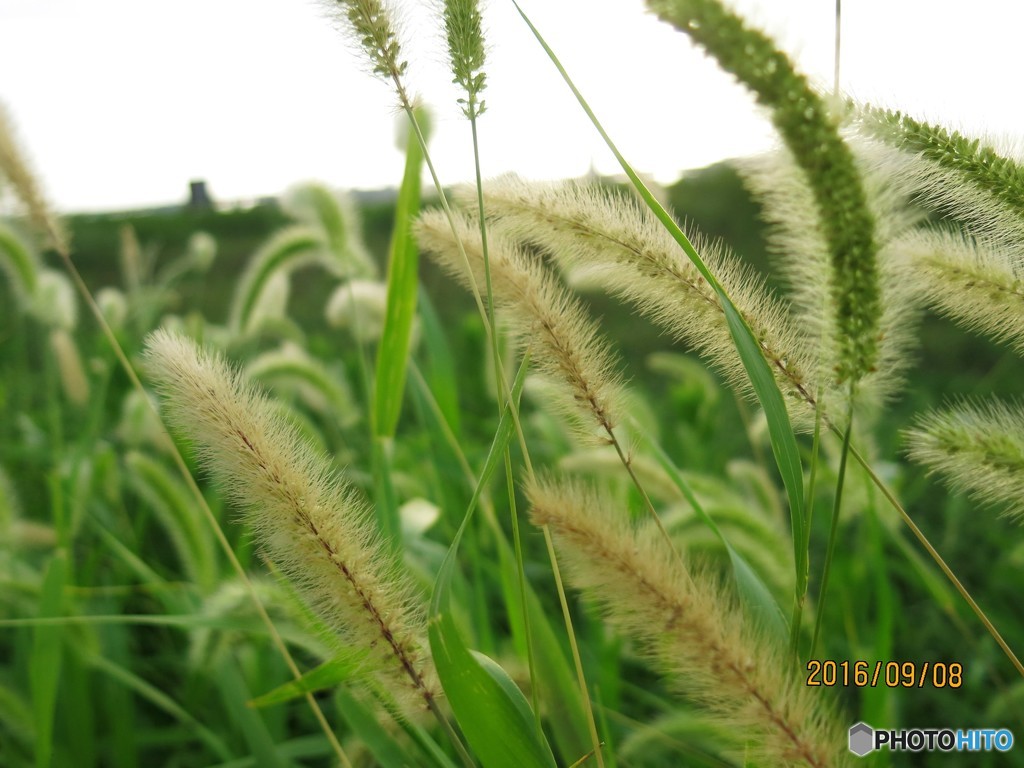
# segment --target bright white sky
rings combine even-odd
[[[162,3],[116,0],[0,0],[0,98],[14,115],[22,140],[55,205],[65,211],[121,209],[184,200],[190,178],[205,178],[215,199],[227,200],[277,194],[296,181],[315,178],[340,188],[376,188],[397,184],[403,161],[395,146],[396,110],[390,89],[367,74],[357,54],[324,16],[329,3],[312,0],[178,0]],[[525,7],[633,165],[662,181],[673,181],[682,170],[769,148],[772,130],[748,94],[720,72],[683,37],[644,12],[642,0],[522,0]],[[1017,137],[1024,126],[1019,80],[1024,4],[995,0],[846,0],[843,9],[842,84],[849,94],[969,130]],[[489,46],[487,113],[480,122],[484,176],[515,170],[532,179],[579,176],[592,165],[601,173],[617,173],[618,167],[507,0],[490,0],[484,15]],[[470,179],[472,171],[468,124],[460,115],[444,64],[443,39],[421,1],[402,5],[412,86],[435,110],[434,159],[445,184]],[[733,4],[776,38],[817,82],[831,88],[835,0],[738,0]]]

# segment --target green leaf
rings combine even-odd
[[[222,761],[230,761],[233,757],[232,753],[220,737],[192,716],[189,712],[166,693],[121,665],[103,656],[92,653],[85,653],[82,659],[98,671],[107,675],[147,702],[168,715],[186,727],[198,740],[202,742]]]
[[[533,682],[537,689],[553,734],[553,739],[564,763],[574,760],[592,748],[591,736],[588,729],[588,716],[583,704],[578,683],[570,662],[535,592],[527,582],[525,591],[537,678]],[[496,528],[494,534],[500,557],[502,583],[507,618],[517,644],[526,653],[527,642],[525,621],[514,553],[511,545],[500,528]]]
[[[211,592],[216,585],[218,575],[216,550],[206,522],[201,518],[193,497],[177,475],[168,470],[163,464],[137,451],[130,451],[125,457],[125,466],[128,471],[126,479],[144,503],[148,505],[163,528],[169,542],[174,548],[187,576],[205,592]]]
[[[297,680],[291,680],[250,701],[249,706],[259,708],[281,704],[301,697],[306,694],[336,687],[348,681],[357,673],[366,654],[362,653],[351,653],[325,662],[305,673]]]
[[[36,288],[40,266],[37,257],[22,240],[18,238],[14,231],[5,226],[0,226],[0,267],[4,266],[11,279],[10,292],[15,300],[25,304]]]
[[[470,650],[464,643],[448,609],[447,600],[442,599],[434,606],[429,631],[431,649],[442,685],[460,726],[475,753],[486,768],[555,768],[555,762],[545,738],[537,728],[528,703],[521,692],[497,664]],[[446,560],[435,588],[435,596],[444,597],[449,592],[452,566],[455,560]]]
[[[37,768],[44,768],[51,763],[53,744],[53,730],[57,691],[60,679],[62,658],[61,639],[63,628],[58,625],[43,625],[33,628],[33,647],[29,672],[33,715],[35,723],[35,755]],[[49,562],[42,586],[38,617],[43,618],[60,616],[63,612],[63,592],[67,575],[67,556],[65,550],[58,550]]]
[[[725,548],[729,556],[741,601],[750,616],[758,621],[783,643],[786,637],[786,623],[782,610],[757,572],[726,538],[716,523],[707,513],[671,459],[660,445],[635,425],[649,447],[653,450],[655,458],[685,498],[704,525],[713,532]]]
[[[462,731],[485,768],[554,768],[555,761],[544,735],[540,732],[526,699],[498,665],[467,647],[453,619],[450,604],[451,585],[455,574],[459,544],[476,508],[480,495],[496,468],[513,433],[512,409],[506,404],[482,472],[462,523],[442,564],[435,583],[430,608],[429,641],[439,678]],[[524,358],[512,389],[512,400],[517,403],[525,380],[527,362]]]
[[[461,431],[457,381],[458,373],[441,322],[426,292],[421,290],[419,303],[423,334],[423,341],[426,353],[426,362],[423,372],[432,394],[452,433],[458,436]]]
[[[415,132],[410,131],[407,142],[405,170],[396,205],[394,229],[392,233],[387,283],[387,304],[383,332],[378,352],[374,400],[374,435],[380,437],[394,437],[401,409],[406,375],[406,365],[413,322],[416,314],[418,282],[418,250],[411,231],[413,222],[419,211],[423,152]]]
[[[378,720],[377,715],[369,710],[345,687],[340,687],[335,693],[339,711],[354,733],[369,750],[378,764],[384,768],[399,768],[418,764],[382,725]]]
[[[214,678],[230,721],[242,735],[249,750],[254,755],[256,768],[284,768],[286,763],[277,752],[275,741],[263,719],[264,714],[245,705],[249,698],[248,687],[234,659],[215,667]]]

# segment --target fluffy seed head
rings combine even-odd
[[[562,265],[589,267],[589,279],[602,282],[607,290],[626,299],[683,342],[710,358],[734,385],[750,395],[750,385],[734,344],[716,294],[658,221],[631,199],[596,187],[573,184],[530,184],[508,175],[485,186],[486,210],[500,228],[519,240],[539,246]],[[724,250],[701,244],[702,257],[725,289],[757,338],[797,423],[812,424],[816,391],[811,377],[813,366],[803,338],[789,320],[787,308],[767,292],[762,281]]]
[[[983,332],[996,340],[1010,343],[1018,353],[1024,352],[1024,283],[1021,263],[1006,254],[1006,250],[991,242],[975,240],[956,232],[937,230],[918,230],[901,239],[898,245],[913,267],[909,272],[914,287],[929,304],[966,328]]]
[[[1024,406],[994,402],[979,404],[965,402],[943,410],[928,413],[918,419],[915,426],[906,433],[909,458],[928,467],[931,472],[939,474],[953,489],[966,492],[986,503],[1005,504],[1007,513],[1019,519],[1024,513]]]
[[[368,60],[374,73],[387,80],[394,80],[404,74],[407,68],[407,62],[403,61],[391,11],[379,0],[333,0],[329,6],[343,16],[349,30],[357,40]]]
[[[718,0],[649,0],[648,4],[660,18],[674,25],[715,57],[721,67],[751,89],[758,101],[770,109],[777,130],[798,164],[813,195],[820,230],[826,243],[831,264],[829,291],[835,322],[840,330],[837,374],[842,381],[856,382],[874,369],[877,363],[878,280],[876,261],[878,247],[874,232],[875,225],[853,157],[825,103],[768,36],[750,26]]]
[[[277,566],[295,583],[316,612],[355,650],[367,652],[366,672],[374,674],[411,711],[426,704],[436,695],[424,642],[424,623],[406,581],[380,541],[368,507],[336,473],[325,456],[315,454],[275,412],[266,398],[218,357],[202,351],[186,337],[159,330],[149,338],[145,354],[148,366],[162,393],[170,423],[196,445],[201,463],[246,515],[255,535]]]
[[[62,389],[67,399],[75,405],[81,407],[88,403],[90,390],[89,384],[77,345],[71,335],[66,329],[58,327],[51,331],[49,341],[57,363]]]
[[[542,264],[531,258],[498,231],[491,231],[488,238],[491,279],[495,301],[510,332],[523,348],[529,347],[531,358],[547,376],[560,383],[563,400],[559,405],[572,417],[582,436],[604,442],[610,441],[620,410],[621,386],[614,357],[592,321],[577,302]],[[417,241],[438,260],[442,266],[469,287],[471,283],[456,245],[455,236],[461,240],[477,285],[484,285],[485,277],[482,244],[478,223],[463,214],[456,217],[457,234],[453,234],[444,215],[435,210],[421,216],[417,229]]]
[[[471,118],[484,112],[485,106],[483,101],[478,101],[479,94],[486,88],[486,77],[483,71],[485,56],[480,9],[478,0],[444,0],[444,18],[453,77],[453,81],[465,91],[466,97],[458,101],[463,104],[466,116]]]
[[[689,574],[650,524],[635,532],[621,513],[617,514],[593,493],[576,486],[560,486],[541,481],[528,487],[534,523],[549,526],[560,555],[568,560],[570,581],[602,606],[611,621],[626,633],[640,640],[657,662],[689,694],[703,702],[719,721],[740,735],[745,760],[772,766],[829,766],[842,764],[845,754],[845,736],[835,723],[830,708],[786,670],[789,662],[765,638],[752,635],[731,602],[717,586],[702,576]]]
[[[78,315],[77,295],[71,282],[64,272],[44,268],[39,272],[35,291],[28,309],[36,319],[48,326],[73,331],[77,325]]]
[[[1024,163],[1014,157],[1012,148],[993,138],[972,138],[896,111],[864,106],[855,112],[855,125],[862,134],[876,140],[891,151],[880,155],[879,165],[907,194],[946,214],[952,214],[966,223],[974,233],[1003,245],[1019,248],[1024,241]]]
[[[747,187],[761,204],[763,219],[769,224],[767,246],[788,286],[796,318],[815,353],[816,377],[838,390],[844,390],[844,346],[849,324],[841,322],[835,306],[836,273],[825,233],[820,227],[815,207],[814,194],[792,153],[784,147],[775,152],[736,161]],[[878,167],[873,148],[858,142],[856,161],[875,224],[875,237],[878,244],[874,268],[878,279],[874,324],[875,361],[872,369],[862,373],[857,383],[857,404],[877,407],[899,388],[916,340],[913,331],[920,302],[910,287],[911,272],[906,254],[896,241],[919,223],[921,213],[910,210],[905,196]],[[847,277],[857,281],[862,278],[854,274]]]
[[[13,124],[4,106],[0,103],[0,178],[6,178],[27,210],[29,218],[33,225],[50,240],[51,245],[60,252],[67,253],[69,249],[67,233],[47,202],[37,181],[27,162],[16,138]]]

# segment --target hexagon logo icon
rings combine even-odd
[[[848,743],[849,751],[858,756],[862,757],[873,751],[873,728],[864,722],[859,722],[849,729],[849,741]]]

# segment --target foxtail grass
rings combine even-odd
[[[563,393],[561,406],[570,416],[584,439],[611,442],[622,404],[621,383],[610,349],[598,334],[596,326],[584,313],[578,302],[562,289],[545,267],[499,234],[492,232],[490,236],[490,279],[496,305],[502,310],[505,326],[522,348],[531,347],[531,358],[543,373],[563,383],[556,391]],[[419,219],[418,236],[421,245],[437,258],[444,268],[467,285],[471,280],[463,269],[455,243],[455,236],[459,238],[479,283],[483,282],[484,260],[478,224],[468,217],[457,219],[458,233],[453,237],[443,214],[427,213]]]
[[[8,277],[8,296],[20,307],[24,307],[36,289],[38,275],[42,268],[39,258],[32,247],[11,228],[4,223],[0,223],[0,266]]]
[[[318,230],[322,233],[326,252],[325,265],[341,277],[373,279],[377,277],[376,265],[367,252],[359,234],[359,220],[352,202],[347,195],[336,192],[319,183],[308,182],[291,188],[282,199],[282,210],[302,224]]]
[[[901,239],[899,246],[912,266],[910,283],[927,304],[969,330],[978,331],[997,341],[1010,344],[1018,354],[1024,353],[1024,283],[1021,262],[997,243],[948,230],[918,230]]]
[[[32,296],[28,311],[37,320],[45,326],[73,331],[78,326],[78,305],[73,284],[64,273],[53,269],[44,268],[38,275],[36,290]]]
[[[803,173],[805,182],[812,195],[818,216],[817,227],[825,241],[830,260],[829,296],[839,348],[834,370],[839,381],[852,386],[877,366],[880,306],[875,223],[852,152],[839,134],[838,123],[829,106],[770,38],[754,28],[718,0],[649,0],[648,5],[657,15],[687,35],[716,59],[719,65],[752,91],[759,103],[767,107],[778,132]]]
[[[595,494],[582,488],[539,481],[528,488],[534,522],[551,527],[558,551],[568,561],[570,582],[603,608],[610,622],[641,642],[658,664],[687,693],[701,702],[718,721],[741,735],[744,758],[765,765],[841,766],[845,756],[845,740],[830,707],[788,672],[789,665],[766,639],[750,632],[729,598],[708,577],[685,570],[650,525],[636,532]]]
[[[30,217],[56,251],[80,296],[89,308],[135,391],[144,394],[144,389],[136,371],[73,261],[69,241],[58,218],[46,205],[35,178],[29,171],[13,135],[13,129],[5,114],[0,116],[0,176],[5,177],[30,213]],[[297,679],[301,677],[301,673],[252,586],[231,546],[216,520],[205,498],[189,472],[181,455],[168,438],[164,443],[171,446],[170,453],[232,566],[241,579],[248,585],[254,604],[276,647],[292,675]],[[343,766],[350,768],[351,764],[312,694],[307,692],[304,697],[335,754]]]
[[[909,457],[937,474],[955,491],[965,491],[983,503],[1003,506],[1008,515],[1019,518],[1024,514],[1024,408],[1019,403],[1009,404],[996,401],[974,403],[962,402],[951,407],[921,415],[906,435]]]
[[[76,406],[83,407],[88,403],[90,395],[90,386],[77,344],[74,339],[66,329],[57,327],[51,331],[49,339],[51,350],[56,360],[62,390],[67,400]]]
[[[956,131],[921,120],[903,112],[865,106],[852,110],[853,124],[862,134],[896,151],[879,155],[878,164],[895,182],[922,202],[945,214],[951,214],[965,222],[974,233],[996,240],[1003,246],[1019,247],[1024,241],[1024,166],[1003,143],[993,139],[966,136]]]
[[[579,183],[529,183],[508,175],[485,186],[488,215],[514,238],[540,247],[562,265],[586,265],[594,268],[589,278],[632,303],[679,340],[698,349],[738,389],[748,395],[753,392],[750,379],[737,352],[717,293],[653,214],[622,195]],[[811,351],[789,318],[788,308],[765,289],[763,281],[726,251],[701,242],[702,257],[750,327],[793,414],[803,423],[812,421],[816,401]]]
[[[207,353],[183,337],[157,331],[147,343],[146,360],[161,391],[171,423],[197,445],[200,461],[243,511],[256,536],[276,565],[297,585],[307,601],[339,637],[356,648],[371,650],[366,671],[386,684],[409,714],[423,708],[436,709],[436,690],[429,656],[425,650],[425,623],[409,585],[377,535],[368,507],[334,471],[325,457],[313,454],[290,427],[278,420],[265,397],[220,359]]]
[[[847,409],[848,387],[843,387],[842,368],[837,362],[843,354],[843,339],[847,331],[836,317],[831,293],[834,276],[826,234],[819,225],[813,192],[806,182],[805,175],[788,147],[772,153],[734,161],[746,185],[761,205],[761,218],[768,224],[767,246],[792,302],[792,322],[799,327],[810,350],[813,379],[825,391],[824,416],[833,420],[842,419]],[[860,175],[867,204],[875,224],[877,289],[874,364],[859,377],[856,387],[858,412],[876,413],[896,395],[913,360],[920,300],[913,288],[914,267],[900,241],[918,225],[923,214],[910,207],[908,195],[876,166],[871,148],[856,144],[856,169]]]
[[[0,104],[0,176],[5,178],[20,199],[34,228],[45,237],[49,244],[56,250],[66,252],[69,248],[69,239],[65,228],[49,204],[35,175],[27,161],[16,137],[14,126],[3,104]]]
[[[359,421],[360,414],[344,373],[332,370],[297,345],[286,343],[278,349],[260,354],[245,367],[245,376],[271,387],[293,392],[312,409],[320,413],[324,419],[335,421],[342,427],[348,427]]]

